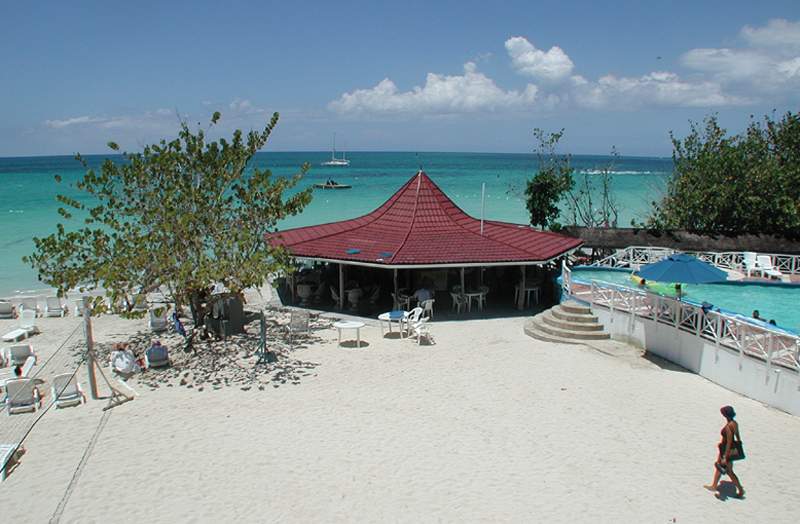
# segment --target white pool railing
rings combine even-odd
[[[589,282],[576,281],[569,267],[562,263],[562,290],[565,296],[570,296],[590,304],[641,317],[714,342],[717,347],[725,347],[738,353],[740,359],[755,358],[764,361],[768,368],[778,366],[800,372],[800,337],[783,330],[756,324],[742,316],[721,311],[704,310],[702,306],[638,289],[593,279]]]

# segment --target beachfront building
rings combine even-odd
[[[294,258],[318,265],[317,269],[294,276],[288,285],[292,297],[299,296],[303,304],[329,296],[341,308],[361,309],[359,303],[374,304],[391,296],[395,307],[406,307],[415,305],[408,297],[417,289],[425,287],[440,301],[436,306],[450,310],[483,310],[484,305],[501,302],[521,308],[528,304],[537,302],[547,274],[546,268],[559,268],[558,261],[582,245],[582,240],[555,233],[537,230],[529,226],[474,218],[459,208],[423,171],[419,171],[382,205],[367,215],[348,220],[281,231],[267,236],[267,242],[285,247]]]

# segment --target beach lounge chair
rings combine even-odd
[[[164,307],[149,310],[149,326],[152,332],[157,333],[162,332],[167,330],[169,325],[168,320],[167,308]]]
[[[34,317],[38,314],[39,310],[38,305],[38,299],[35,297],[26,297],[20,299],[19,305],[19,309],[21,312],[26,310],[34,312]]]
[[[14,319],[14,308],[12,303],[5,301],[0,301],[0,318],[7,319]]]
[[[5,342],[16,342],[39,332],[35,322],[35,312],[28,310],[24,310],[20,312],[19,327],[3,335],[1,339]]]
[[[54,376],[52,380],[52,386],[51,390],[55,407],[59,408],[78,405],[87,401],[84,393],[74,374],[70,373],[65,373]]]
[[[6,393],[6,410],[9,416],[13,414],[28,412],[34,412],[41,407],[41,400],[33,379],[24,378],[7,381],[5,385]]]
[[[132,304],[132,311],[138,312],[141,311],[145,311],[148,309],[147,298],[145,294],[138,294],[134,296]]]
[[[25,360],[21,368],[21,377],[17,377],[15,373],[15,367],[8,367],[0,369],[0,387],[2,387],[7,381],[19,378],[27,378],[35,365],[36,359],[34,356],[28,356]],[[7,354],[5,358],[8,363],[10,358]]]
[[[65,314],[65,310],[62,304],[60,298],[56,297],[47,297],[46,300],[44,312],[44,316],[49,317],[63,317]]]
[[[18,444],[0,444],[0,482],[4,481],[7,475],[8,469],[13,461],[14,456],[19,446]]]
[[[752,273],[761,273],[757,263],[757,254],[754,252],[743,252],[743,261],[742,263],[743,269],[747,277],[750,277]]]
[[[766,255],[759,255],[756,260],[758,269],[763,273],[761,274],[769,278],[774,278],[781,279],[783,275],[778,269],[773,266],[770,256]]]
[[[31,345],[29,344],[22,344],[11,346],[7,349],[7,359],[11,366],[19,366],[24,365],[26,361],[29,357],[33,357],[35,362],[37,357]]]

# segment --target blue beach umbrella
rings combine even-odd
[[[638,273],[641,278],[654,281],[675,283],[696,284],[719,282],[728,280],[726,272],[696,258],[682,253],[676,253],[656,262],[642,267]]]

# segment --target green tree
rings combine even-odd
[[[567,193],[572,190],[574,183],[572,176],[573,171],[569,155],[561,155],[556,153],[556,148],[564,133],[564,129],[555,133],[546,133],[537,127],[534,131],[534,136],[537,141],[536,152],[539,166],[537,174],[527,181],[525,191],[526,206],[530,216],[530,224],[543,228],[560,229],[560,225],[557,221],[560,213],[559,204]]]
[[[180,304],[191,304],[196,295],[219,281],[235,294],[248,287],[262,285],[270,273],[289,269],[288,258],[284,251],[265,244],[264,234],[274,230],[278,221],[301,211],[311,198],[310,189],[287,195],[309,167],[304,164],[297,175],[291,178],[273,177],[269,170],[253,168],[248,162],[267,142],[279,119],[276,112],[262,131],[235,131],[231,140],[207,141],[203,129],[193,132],[184,121],[177,139],[146,146],[141,153],[123,153],[122,161],[105,160],[98,172],[94,170],[78,155],[87,171],[75,185],[85,196],[77,200],[59,194],[59,212],[67,224],[58,223],[55,233],[43,238],[34,238],[35,252],[24,260],[37,270],[40,280],[58,289],[60,296],[74,288],[87,289],[102,287],[114,303],[158,289],[165,290],[168,299]],[[214,113],[211,126],[218,122],[220,114]],[[111,150],[119,151],[117,144],[109,143]]]
[[[702,234],[771,234],[788,238],[800,238],[800,115],[788,112],[780,119],[765,117],[764,124],[752,121],[744,132],[738,135],[730,135],[719,125],[716,116],[706,118],[702,127],[693,122],[689,133],[683,140],[672,135],[674,169],[665,197],[659,202],[654,202],[654,209],[646,225],[658,229],[683,229]]]

